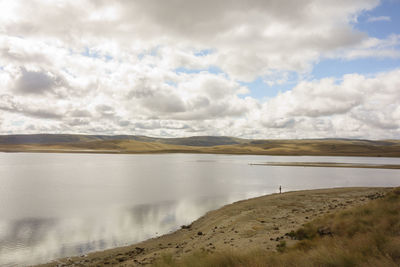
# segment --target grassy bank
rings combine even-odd
[[[277,244],[277,252],[267,252],[258,250],[242,253],[228,251],[213,253],[197,252],[178,260],[167,254],[156,262],[154,266],[278,266],[400,266],[400,188],[397,188],[382,198],[372,201],[365,205],[321,217],[306,224],[298,230],[288,233],[291,238],[299,241],[291,246],[286,246],[286,242],[282,241]]]

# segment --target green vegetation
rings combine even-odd
[[[255,251],[243,253],[239,253],[232,251],[227,251],[223,253],[208,254],[203,252],[198,252],[179,260],[173,258],[169,255],[166,255],[156,262],[155,266],[163,267],[170,266],[270,266],[399,266],[400,262],[400,188],[397,188],[381,199],[374,200],[363,206],[329,215],[313,221],[294,232],[287,235],[299,241],[292,247],[287,247],[285,242],[278,243],[277,252]]]

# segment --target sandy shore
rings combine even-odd
[[[335,189],[326,189],[290,192],[265,196],[237,202],[208,213],[191,224],[173,233],[147,240],[138,244],[92,253],[84,256],[59,259],[41,266],[101,266],[105,265],[130,266],[137,266],[145,264],[150,264],[161,255],[168,253],[178,258],[186,254],[201,250],[213,253],[217,251],[236,250],[241,252],[254,249],[262,249],[268,251],[274,251],[279,240],[286,240],[288,246],[296,241],[289,239],[285,234],[298,228],[303,224],[320,216],[351,207],[357,206],[384,195],[391,188],[339,188]]]
[[[400,169],[400,165],[394,164],[380,164],[358,163],[350,163],[328,162],[267,162],[265,163],[250,163],[250,165],[269,166],[281,166],[304,167],[324,167],[347,168],[364,168],[385,169]]]

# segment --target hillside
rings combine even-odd
[[[7,145],[40,144],[55,144],[78,143],[98,141],[111,141],[122,140],[126,141],[131,140],[143,142],[155,142],[174,145],[199,146],[206,146],[227,145],[244,143],[246,140],[237,138],[220,136],[196,136],[184,138],[159,138],[143,136],[129,135],[86,135],[64,134],[33,134],[31,135],[0,135],[0,145]]]
[[[99,135],[60,135],[41,134],[37,135],[6,135],[0,136],[0,151],[9,152],[63,152],[108,153],[199,153],[232,154],[277,155],[299,155],[322,156],[365,156],[388,157],[400,157],[400,140],[381,140],[377,141],[369,140],[335,139],[315,139],[293,140],[249,140],[230,137],[223,137],[205,136],[181,138],[158,138],[142,136],[119,135],[115,136]]]

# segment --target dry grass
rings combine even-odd
[[[254,251],[249,253],[238,254],[231,251],[226,251],[222,253],[209,254],[205,253],[195,253],[178,260],[166,255],[156,262],[155,266],[163,267],[168,266],[296,266],[400,266],[400,187],[387,194],[383,199],[377,199],[363,206],[340,212],[320,218],[309,223],[290,235],[299,241],[292,247],[287,248],[284,242],[278,244],[277,252]]]
[[[320,155],[341,156],[369,156],[400,157],[400,141],[396,140],[377,141],[359,140],[259,140],[246,142],[242,140],[240,144],[226,145],[205,146],[191,145],[181,145],[183,144],[192,144],[184,138],[179,142],[172,144],[165,143],[167,139],[148,142],[144,141],[128,140],[114,140],[86,141],[62,143],[46,144],[0,144],[0,151],[11,152],[22,152],[26,151],[33,152],[77,152],[77,150],[93,150],[92,153],[104,153],[105,150],[108,153],[204,153],[227,154],[244,154],[267,155],[311,155],[316,156]]]

